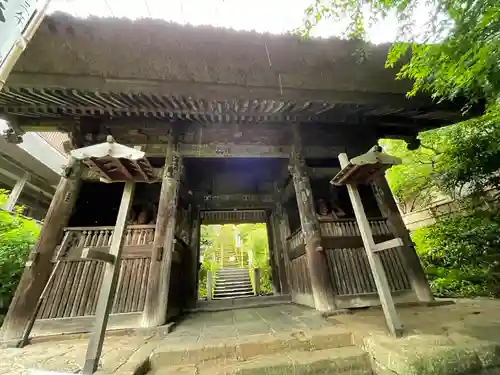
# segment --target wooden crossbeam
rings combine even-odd
[[[103,250],[108,249],[110,249],[108,247],[104,248],[91,248],[87,247],[82,250],[81,257],[82,259],[86,259],[102,261],[106,263],[112,264],[116,262],[115,261],[116,257],[113,255]]]
[[[395,238],[381,243],[375,244],[375,245],[372,249],[373,252],[377,252],[393,248],[400,247],[404,245],[403,241],[399,238]]]

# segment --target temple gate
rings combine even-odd
[[[251,33],[138,21],[99,19],[82,20],[60,15],[47,17],[0,94],[0,112],[11,124],[5,138],[18,143],[26,131],[66,131],[70,136],[69,150],[101,143],[111,134],[119,144],[142,147],[151,169],[136,186],[131,216],[126,227],[121,267],[112,314],[137,313],[143,326],[160,326],[197,304],[200,224],[255,222],[268,222],[275,292],[290,296],[292,301],[326,312],[380,304],[354,215],[345,187],[333,187],[329,181],[341,169],[337,157],[342,152],[355,156],[365,152],[381,138],[394,137],[414,140],[418,131],[453,123],[461,118],[460,103],[435,103],[427,97],[405,98],[408,82],[394,81],[393,71],[384,68],[385,47],[371,47],[372,56],[360,67],[351,55],[355,47],[346,41],[300,41],[290,36],[256,36]],[[94,315],[104,267],[102,262],[82,258],[82,249],[105,248],[110,245],[123,185],[102,183],[115,173],[134,173],[131,165],[119,165],[114,170],[93,162],[70,170],[60,183],[1,331],[4,340],[19,340],[57,261],[63,262],[47,288],[47,294],[36,316],[38,320]],[[429,301],[433,298],[411,241],[384,177],[359,189],[376,242],[399,237],[405,245],[385,251],[381,256],[394,301]],[[178,45],[168,38],[175,33],[185,42]]]

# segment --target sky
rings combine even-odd
[[[197,25],[206,24],[240,30],[254,30],[260,32],[269,32],[277,34],[293,30],[302,25],[304,10],[315,0],[53,0],[48,12],[61,11],[83,18],[90,16],[107,16],[124,17],[132,19],[153,17],[183,24],[187,23]],[[392,41],[396,35],[397,24],[394,17],[375,26],[369,33],[370,42],[377,44]],[[328,37],[340,35],[341,26],[325,20],[313,29],[312,36]]]

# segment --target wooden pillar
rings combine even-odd
[[[279,277],[280,277],[278,266],[276,262],[276,258],[275,256],[276,250],[274,238],[273,228],[272,228],[270,216],[269,215],[266,223],[268,238],[269,257],[269,261],[271,268],[273,294],[275,295],[281,293],[281,286]]]
[[[172,255],[174,248],[176,219],[178,199],[178,195],[181,173],[181,160],[172,138],[170,138],[167,145],[167,151],[164,168],[155,231],[146,298],[142,319],[142,326],[147,327],[161,326],[166,323],[172,259]]]
[[[428,302],[434,300],[429,284],[424,272],[418,256],[416,252],[408,231],[405,225],[391,191],[385,177],[381,177],[372,186],[379,208],[383,216],[387,218],[388,225],[395,237],[401,238],[404,244],[400,251],[401,251],[403,265],[408,276],[411,285],[418,299],[418,300]]]
[[[272,212],[270,216],[271,228],[272,228],[274,243],[275,252],[274,256],[278,271],[280,283],[281,294],[289,294],[288,280],[285,267],[284,254],[284,244],[281,239],[280,230],[279,224],[277,216],[277,212]]]
[[[278,201],[276,205],[276,221],[278,237],[281,244],[282,252],[283,266],[286,278],[286,293],[290,295],[293,291],[292,290],[290,270],[290,261],[288,255],[289,250],[288,247],[288,241],[287,239],[290,235],[290,229],[289,225],[288,216],[281,202]]]
[[[192,217],[192,226],[190,240],[191,262],[190,267],[191,265],[189,276],[190,280],[189,281],[189,297],[188,306],[194,308],[198,299],[198,290],[199,268],[200,256],[199,258],[200,242],[200,211],[198,206],[192,206],[191,219]]]
[[[327,259],[323,251],[319,223],[315,209],[310,182],[305,162],[301,154],[301,142],[298,124],[294,124],[293,128],[294,140],[293,149],[290,162],[289,170],[292,176],[294,186],[296,194],[302,232],[304,236],[308,267],[309,271],[315,308],[319,311],[324,312],[332,311],[336,309],[333,292],[328,273]]]
[[[87,375],[91,375],[97,370],[104,340],[104,336],[116,291],[121,262],[121,255],[124,243],[124,233],[126,228],[126,224],[133,198],[135,187],[135,182],[127,182],[125,184],[109,251],[109,255],[113,257],[112,261],[105,263],[103,279],[100,287],[98,300],[96,310],[96,319],[93,330],[90,336],[83,368],[82,374]]]
[[[21,339],[24,330],[34,313],[40,296],[50,276],[53,267],[52,260],[56,247],[62,239],[63,230],[67,225],[78,195],[79,188],[81,183],[80,178],[82,172],[80,163],[72,160],[68,169],[68,177],[61,178],[47,213],[39,236],[29,257],[27,264],[17,288],[0,332],[0,340],[9,341],[13,344]]]
[[[25,185],[29,178],[30,175],[27,171],[23,176],[18,179],[15,185],[11,191],[7,200],[3,208],[4,210],[9,211],[14,211],[13,210],[20,196]]]

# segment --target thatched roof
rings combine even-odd
[[[263,34],[204,26],[186,26],[159,20],[144,19],[135,21],[127,19],[99,18],[78,19],[65,14],[57,13],[46,18],[15,68],[14,72],[95,76],[104,77],[196,82],[211,82],[255,86],[276,86],[289,87],[312,89],[405,93],[409,87],[408,82],[394,81],[394,71],[383,68],[388,46],[368,46],[368,59],[363,63],[357,63],[356,43],[337,39],[321,39],[303,40],[296,36]]]
[[[98,18],[79,19],[63,14],[55,14],[47,17],[19,61],[0,95],[0,112],[16,122],[19,128],[33,130],[59,130],[68,131],[84,123],[82,132],[105,127],[113,134],[131,130],[142,131],[146,129],[161,134],[166,123],[177,122],[216,125],[277,125],[297,122],[318,125],[363,124],[375,130],[379,136],[414,135],[419,130],[442,126],[461,120],[461,105],[456,103],[436,103],[425,95],[407,100],[405,94],[411,86],[410,82],[395,80],[395,71],[384,67],[388,46],[366,46],[366,59],[359,63],[358,44],[340,39],[319,39],[303,40],[296,36],[263,34],[202,26],[185,26],[164,21],[147,19],[133,21],[128,19]],[[160,120],[156,123],[140,121],[145,118]],[[146,135],[158,141],[157,135]]]

